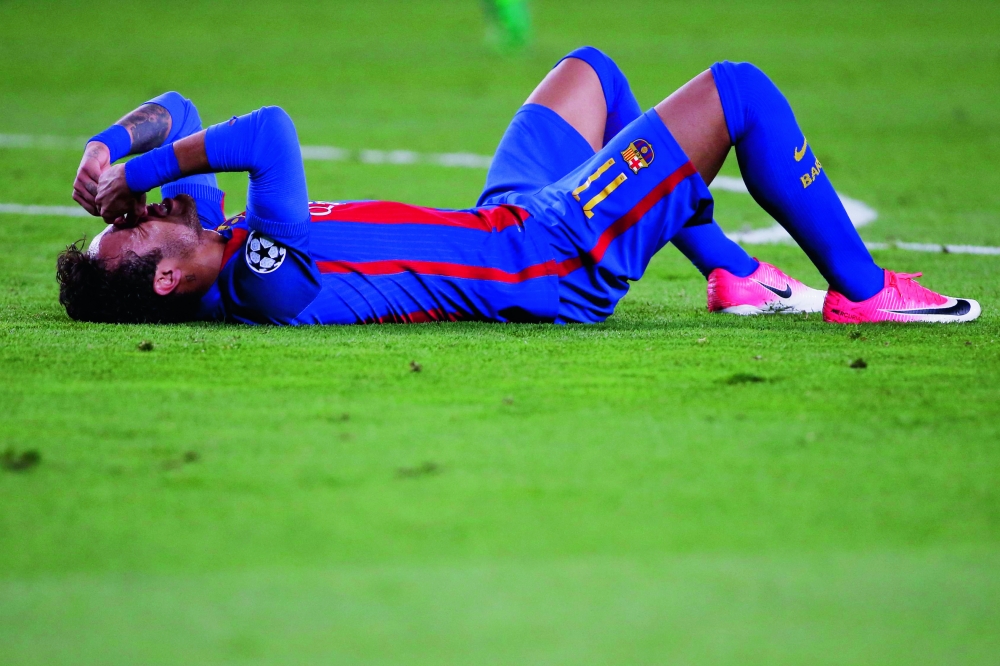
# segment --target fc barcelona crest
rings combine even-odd
[[[621,153],[626,163],[632,171],[636,174],[643,168],[648,167],[654,158],[654,153],[650,143],[642,139],[638,139],[629,144],[628,148]]]

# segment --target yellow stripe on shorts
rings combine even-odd
[[[591,210],[604,200],[624,182],[627,178],[625,173],[623,172],[606,186],[605,188],[586,203],[583,208],[584,213],[587,218],[592,218],[594,214]]]
[[[584,183],[574,190],[573,189],[572,194],[577,201],[580,201],[580,194],[585,190],[606,171],[614,164],[614,158],[611,158],[595,171]]]

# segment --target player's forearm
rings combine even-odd
[[[142,105],[123,117],[107,129],[91,138],[87,145],[87,151],[99,150],[102,145],[109,151],[111,163],[127,155],[144,153],[163,144],[170,133],[172,119],[168,110],[159,104],[147,103]]]
[[[95,143],[100,143],[108,148],[112,162],[131,154],[142,154],[168,143],[178,140],[201,130],[201,122],[197,109],[192,102],[176,92],[167,92],[145,103],[120,119],[108,129],[93,137],[88,144],[88,150],[93,149]]]
[[[154,149],[132,160],[125,164],[125,176],[129,189],[136,193],[142,193],[184,177],[213,171],[209,164],[205,149],[205,129],[180,140]]]
[[[164,107],[155,103],[146,103],[117,121],[116,125],[123,127],[129,132],[131,143],[128,154],[141,154],[162,145],[169,135],[172,125],[172,118],[170,112]]]
[[[178,162],[179,168],[183,176],[213,172],[206,151],[206,138],[207,130],[202,130],[173,143],[173,150]]]
[[[155,149],[125,164],[125,178],[128,188],[136,193],[145,192],[178,178],[196,173],[236,171],[249,173],[250,179],[247,201],[248,216],[265,220],[272,233],[283,231],[286,224],[297,225],[308,221],[308,198],[304,171],[295,126],[286,112],[276,107],[265,107],[251,113],[214,126],[173,143]]]
[[[153,150],[127,163],[125,170],[127,185],[133,192],[140,193],[189,174],[232,171],[249,173],[250,179],[247,201],[247,214],[261,218],[277,228],[287,223],[296,225],[308,220],[308,198],[304,171],[295,126],[286,112],[276,107],[265,107],[254,112],[211,127],[179,141]]]
[[[246,172],[250,174],[251,185],[266,186],[276,183],[293,188],[304,187],[305,182],[299,146],[293,123],[284,111],[276,107],[265,107],[254,112],[211,127],[174,142],[154,149],[128,163],[126,169],[130,188],[137,193],[147,191],[175,179],[193,174],[212,172]]]

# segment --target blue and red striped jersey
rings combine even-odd
[[[385,201],[310,202],[310,223],[288,234],[262,233],[243,213],[215,229],[229,238],[219,279],[203,300],[201,318],[249,323],[323,324],[398,323],[465,320],[512,321],[553,321],[558,312],[558,277],[548,236],[531,227],[529,211],[509,204],[460,210],[436,209]]]

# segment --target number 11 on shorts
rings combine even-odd
[[[627,178],[626,174],[622,172],[604,188],[583,205],[583,212],[587,218],[592,218],[594,214],[592,210],[618,188]],[[614,157],[603,164],[592,174],[588,177],[586,181],[574,190],[572,194],[577,201],[580,201],[580,194],[589,188],[591,184],[597,180],[602,175],[614,164]]]

